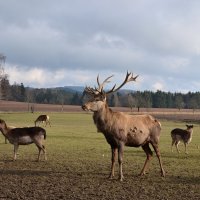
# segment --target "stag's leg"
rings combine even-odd
[[[17,157],[17,153],[19,145],[18,144],[14,144],[14,156],[13,160],[15,161]]]
[[[161,176],[165,177],[163,176],[165,176],[165,172],[162,165],[160,152],[158,146],[158,144],[153,144],[152,142],[152,145],[156,153],[157,157],[159,161],[161,172]]]
[[[150,160],[151,159],[153,154],[149,146],[149,143],[146,144],[142,146],[142,147],[145,152],[147,157],[142,170],[140,174],[140,175],[144,175],[146,171],[147,167],[148,168]]]
[[[111,168],[111,172],[109,177],[111,180],[114,176],[114,168],[116,157],[117,148],[111,147],[111,151],[112,155],[111,160],[112,161]]]
[[[122,143],[118,148],[118,156],[119,170],[119,177],[120,181],[123,181],[124,176],[123,175],[122,166],[123,156],[124,146]]]

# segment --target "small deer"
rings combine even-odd
[[[26,145],[34,143],[38,148],[39,152],[37,161],[39,161],[41,152],[42,150],[46,161],[46,152],[45,147],[43,144],[43,140],[46,139],[46,130],[40,127],[31,127],[15,128],[11,128],[11,129],[7,126],[5,121],[1,119],[0,120],[0,130],[4,136],[8,139],[9,142],[14,145],[14,156],[13,160],[15,161],[17,157],[17,153],[19,145]]]
[[[100,84],[99,80],[99,76],[97,76],[97,80],[98,88],[85,87],[84,94],[88,96],[89,100],[84,104],[82,105],[82,109],[86,111],[93,111],[93,119],[98,131],[103,133],[108,143],[110,144],[111,148],[112,157],[111,158],[112,162],[111,167],[110,178],[114,178],[114,168],[116,157],[118,151],[119,174],[119,178],[121,182],[124,178],[122,170],[122,165],[124,146],[137,147],[141,146],[146,154],[146,160],[142,169],[140,175],[144,175],[148,167],[151,158],[153,153],[152,152],[149,145],[150,144],[152,145],[155,151],[159,161],[162,176],[166,176],[162,165],[160,153],[158,145],[161,130],[161,126],[160,122],[153,117],[149,115],[128,115],[124,113],[120,112],[115,112],[110,109],[107,104],[106,100],[106,96],[111,93],[115,92],[128,82],[135,81],[138,76],[133,77],[133,74],[127,72],[124,82],[120,86],[116,88],[116,84],[111,90],[105,91],[103,90],[104,84],[110,82],[109,80],[112,76],[107,78]]]
[[[38,117],[34,122],[36,127],[36,123],[38,122],[38,127],[41,122],[46,124],[45,125],[46,127],[48,123],[50,127],[51,126],[50,122],[49,118],[50,119],[48,115],[42,115],[38,116]]]
[[[191,142],[192,138],[193,129],[193,125],[186,125],[186,130],[180,129],[181,128],[176,128],[171,131],[171,135],[172,141],[171,150],[173,153],[173,149],[172,148],[175,143],[176,148],[178,153],[180,153],[179,149],[178,148],[179,143],[182,141],[184,143],[185,149],[185,153],[188,154],[187,147],[187,145]]]

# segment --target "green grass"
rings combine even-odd
[[[96,128],[93,123],[92,114],[82,113],[49,113],[52,127],[46,126],[47,136],[46,145],[48,161],[35,162],[38,153],[37,149],[34,145],[24,146],[20,146],[17,161],[11,161],[13,156],[13,146],[9,144],[4,144],[4,138],[0,135],[0,198],[11,199],[200,199],[200,172],[199,167],[200,153],[200,149],[197,148],[200,143],[200,129],[199,125],[195,125],[192,142],[188,146],[189,155],[184,154],[184,147],[182,143],[180,146],[181,153],[178,155],[175,149],[171,152],[171,144],[170,131],[176,127],[185,128],[185,123],[170,121],[161,121],[162,125],[162,131],[160,141],[160,148],[164,167],[166,171],[166,178],[161,178],[158,162],[155,153],[150,166],[149,173],[142,177],[137,177],[145,161],[145,154],[141,148],[125,147],[123,169],[125,179],[122,183],[118,181],[118,166],[116,163],[116,178],[112,180],[107,179],[110,169],[110,147],[101,133],[97,133]],[[8,125],[23,127],[24,126],[33,126],[35,120],[40,113],[13,113],[7,114],[1,113],[0,118],[4,119]]]

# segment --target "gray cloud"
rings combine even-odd
[[[76,0],[72,1],[65,0],[53,1],[45,0],[41,1],[37,0],[33,1],[21,0],[17,2],[13,0],[8,0],[0,2],[0,48],[0,53],[4,53],[7,57],[5,69],[9,75],[12,82],[22,82],[26,85],[37,87],[45,87],[71,85],[82,85],[95,84],[97,74],[101,74],[104,77],[111,74],[115,74],[113,81],[120,82],[128,69],[136,74],[140,74],[139,80],[134,86],[135,89],[146,90],[153,90],[160,89],[168,91],[197,91],[200,84],[198,76],[200,69],[199,67],[200,61],[199,57],[200,53],[200,12],[200,1],[174,0],[163,1],[153,0],[130,1],[132,0],[118,1],[111,0],[107,1]]]

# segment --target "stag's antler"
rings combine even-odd
[[[99,74],[97,77],[97,83],[99,87],[97,90],[100,92],[104,91],[103,90],[104,85],[105,83],[109,83],[110,81],[108,80],[112,77],[114,76],[112,75],[110,76],[103,81],[104,82],[100,84],[99,79]]]
[[[84,92],[90,95],[96,95],[102,93],[103,93],[103,88],[105,83],[109,83],[110,81],[108,80],[112,77],[114,77],[112,76],[114,75],[110,76],[103,81],[103,83],[100,83],[99,80],[99,76],[98,74],[97,79],[98,88],[94,87],[96,88],[86,87],[84,91]]]
[[[136,80],[139,75],[138,75],[134,77],[133,78],[133,73],[131,73],[127,72],[126,76],[124,81],[119,87],[115,88],[116,86],[116,84],[114,85],[112,89],[106,92],[106,94],[108,94],[116,91],[123,87],[125,84],[131,81],[136,81]]]
[[[84,92],[90,95],[96,95],[105,93],[108,94],[114,92],[118,90],[122,87],[127,83],[131,81],[136,81],[136,79],[138,76],[138,75],[134,77],[133,78],[133,73],[129,73],[127,72],[126,76],[124,81],[119,87],[115,88],[116,86],[116,84],[114,85],[112,89],[106,92],[103,91],[103,86],[104,88],[105,83],[109,83],[110,82],[109,79],[114,76],[112,75],[107,78],[101,83],[99,81],[99,75],[97,76],[97,80],[98,88],[94,87],[96,88],[86,87],[84,91]]]
[[[94,89],[90,87],[85,87],[84,92],[86,94],[92,95],[96,95],[100,93],[99,92],[96,88]]]

